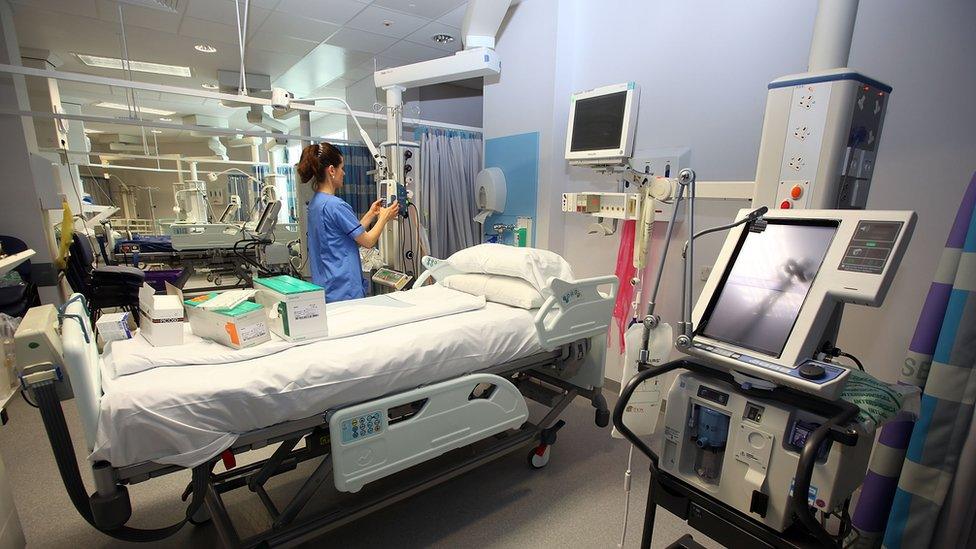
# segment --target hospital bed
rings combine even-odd
[[[148,541],[170,536],[186,522],[212,521],[225,547],[277,546],[301,543],[511,452],[526,449],[532,467],[545,467],[562,422],[558,417],[576,396],[588,399],[595,409],[595,424],[605,428],[610,416],[602,393],[606,336],[618,284],[615,276],[568,282],[552,279],[545,304],[535,311],[488,302],[481,308],[343,338],[315,342],[244,362],[158,368],[114,378],[106,365],[112,357],[99,354],[83,298],[74,295],[59,312],[63,362],[32,369],[22,380],[39,405],[64,483],[76,508],[95,528],[120,539]],[[185,521],[159,530],[138,530],[124,526],[132,512],[126,487],[185,469],[192,469],[192,481],[183,495],[189,502]],[[319,517],[297,519],[299,513],[329,477],[339,492],[357,492],[364,486],[462,447],[476,449],[441,467],[382,483],[380,487]],[[70,377],[90,457],[96,492],[86,495],[55,388],[64,375]],[[245,488],[255,493],[269,513],[271,528],[242,540],[223,502],[225,493]],[[296,469],[300,463],[317,459],[317,465],[289,502],[274,501],[264,487],[270,478]],[[431,300],[444,301],[454,291],[435,283],[455,272],[449,264],[425,258],[427,269],[412,292],[429,292]],[[237,467],[235,456],[277,444],[270,458]],[[346,307],[378,307],[400,298],[384,295],[348,303]],[[526,398],[542,404],[544,417],[530,422]],[[212,472],[221,460],[227,471]],[[329,311],[341,311],[340,304],[329,304]]]

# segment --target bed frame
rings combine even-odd
[[[184,522],[201,523],[211,518],[224,547],[289,546],[303,542],[514,451],[529,449],[528,462],[535,468],[546,466],[557,432],[565,423],[557,418],[576,396],[589,399],[595,409],[595,422],[600,428],[609,425],[609,410],[602,394],[606,335],[619,282],[612,275],[570,283],[554,279],[548,299],[536,315],[535,325],[544,350],[534,355],[487,368],[479,372],[393,394],[245,433],[229,448],[196,468],[184,498],[193,496]],[[59,312],[63,359],[22,379],[39,406],[65,485],[78,511],[98,529],[121,540],[154,541],[176,532],[184,523],[153,531],[125,527],[131,512],[126,486],[185,469],[150,461],[116,468],[104,461],[91,464],[97,493],[85,495],[56,389],[66,373],[71,380],[88,448],[93,449],[101,396],[100,359],[84,298],[75,294]],[[365,485],[463,447],[476,447],[478,452],[422,476],[388,484],[388,488],[314,518],[295,519],[317,490],[331,476],[337,491],[357,492]],[[256,536],[241,539],[228,514],[221,495],[243,487],[255,493],[267,510],[273,525]],[[316,457],[321,460],[292,499],[280,507],[264,489],[268,480]],[[272,457],[236,468],[235,455],[277,444]],[[453,274],[449,266],[431,258],[423,258],[428,269],[418,280],[418,284]],[[526,398],[544,405],[546,412],[537,423],[530,422]],[[228,470],[213,474],[212,470],[221,459]]]

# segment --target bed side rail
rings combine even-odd
[[[96,336],[91,323],[84,297],[80,294],[73,294],[66,303],[60,315],[61,333],[64,367],[71,382],[85,437],[86,444],[89,451],[94,449],[102,393],[101,386],[101,374],[99,366],[99,354],[96,341]]]
[[[445,260],[439,259],[429,256],[424,256],[421,261],[422,266],[426,269],[419,275],[414,283],[414,287],[421,287],[430,279],[437,282],[449,276],[456,274],[465,274],[458,270]]]
[[[617,276],[609,275],[569,282],[559,279],[553,279],[550,284],[552,295],[548,297],[537,313],[534,320],[540,341],[545,349],[549,350],[580,339],[606,333],[609,328],[619,283]],[[609,286],[609,292],[599,291],[601,286]]]
[[[329,416],[335,486],[340,491],[357,492],[367,483],[380,479],[448,452],[510,429],[520,427],[528,418],[527,405],[519,390],[508,380],[492,374],[473,374],[466,376],[341,409]]]

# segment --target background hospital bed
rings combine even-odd
[[[609,415],[602,393],[604,345],[617,286],[616,277],[603,277],[571,283],[553,281],[553,294],[534,316],[541,351],[466,375],[337,409],[321,410],[307,417],[257,429],[239,436],[230,448],[194,469],[193,500],[188,511],[204,517],[200,504],[203,500],[225,545],[242,546],[290,544],[305,540],[520,448],[534,447],[528,457],[534,466],[544,466],[561,423],[557,418],[573,398],[581,395],[594,403],[597,425],[606,426]],[[105,461],[92,465],[97,491],[89,500],[75,493],[72,499],[84,516],[109,535],[132,534],[155,540],[181,525],[143,535],[123,526],[131,513],[125,486],[183,469],[177,466],[146,462],[116,468]],[[90,450],[94,439],[102,395],[98,353],[82,300],[74,299],[64,308],[62,334],[65,368],[71,379]],[[462,462],[365,499],[359,506],[345,506],[321,517],[295,522],[298,514],[321,484],[331,475],[338,490],[357,492],[363,485],[474,442],[487,440],[491,443]],[[266,507],[274,523],[269,530],[246,540],[239,539],[220,496],[244,485],[257,494]],[[73,471],[77,472],[61,410],[52,391],[56,377],[35,383],[30,387],[40,403],[47,403],[42,412],[62,474],[71,493]],[[281,509],[268,495],[263,486],[273,476],[294,469],[299,463],[318,457],[323,458],[292,500]],[[233,455],[274,444],[280,445],[269,459],[234,469]],[[353,419],[380,427],[358,440],[349,440],[349,424]],[[542,403],[548,409],[543,419],[531,424],[523,396]],[[450,274],[450,268],[428,260],[429,275],[436,279]],[[219,459],[229,466],[225,473],[210,474]],[[610,288],[606,294],[597,290],[600,285]],[[382,452],[382,459],[371,459]]]

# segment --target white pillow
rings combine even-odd
[[[488,301],[504,304],[525,309],[533,309],[541,307],[544,301],[543,296],[533,287],[528,283],[518,278],[499,275],[471,274],[454,274],[439,282],[446,287],[477,296],[482,296]]]
[[[523,248],[500,244],[489,243],[474,246],[461,250],[450,256],[446,261],[456,269],[466,273],[478,273],[500,275],[519,278],[527,282],[544,296],[551,293],[548,288],[551,278],[558,278],[570,282],[575,280],[571,267],[562,257],[555,253],[547,250],[531,248]]]

